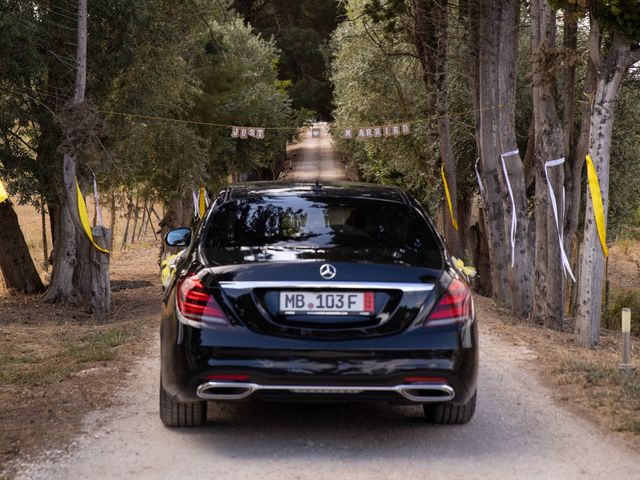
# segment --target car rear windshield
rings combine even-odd
[[[204,234],[203,244],[205,256],[213,264],[228,264],[301,259],[314,259],[338,261],[357,261],[401,264],[442,269],[442,256],[438,242],[430,225],[413,207],[395,202],[353,198],[313,196],[263,196],[234,200],[221,205],[210,218]]]

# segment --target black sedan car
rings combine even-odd
[[[167,245],[187,248],[176,263],[173,277],[165,290],[161,328],[160,415],[164,425],[178,427],[202,425],[206,421],[207,401],[374,401],[422,405],[428,421],[443,424],[468,423],[475,411],[478,358],[478,332],[472,298],[463,274],[458,271],[428,217],[417,201],[399,188],[355,183],[257,183],[233,185],[219,193],[196,232],[186,228],[170,231],[165,238]]]

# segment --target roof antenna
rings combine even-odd
[[[319,182],[319,179],[316,179],[316,181],[314,187],[313,187],[315,192],[318,193],[320,192],[322,187],[321,186]]]

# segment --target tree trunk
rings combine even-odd
[[[527,191],[534,184],[536,176],[535,161],[535,130],[534,117],[532,113],[527,136],[527,145],[523,161],[525,180],[525,187]]]
[[[480,207],[478,213],[478,222],[469,228],[470,236],[469,249],[472,255],[472,259],[477,270],[478,276],[478,281],[476,285],[476,290],[480,295],[487,296],[492,295],[490,253],[487,238],[487,234],[485,230],[486,224],[484,217],[483,207]]]
[[[503,201],[503,189],[500,179],[499,165],[500,153],[498,134],[498,80],[496,74],[499,62],[496,53],[499,49],[499,41],[496,29],[499,22],[493,0],[483,0],[474,5],[470,5],[471,47],[471,61],[477,63],[477,75],[472,74],[472,79],[476,77],[478,84],[471,89],[478,93],[474,97],[475,109],[479,111],[478,119],[479,149],[481,168],[481,177],[485,188],[484,203],[485,224],[484,229],[487,233],[491,267],[491,281],[493,297],[511,307],[512,301],[508,273],[510,266],[510,255],[511,251],[508,238],[505,234],[505,213]]]
[[[535,181],[535,200],[534,215],[536,220],[535,225],[534,280],[532,322],[538,325],[544,325],[546,316],[547,278],[548,253],[546,248],[547,230],[546,213],[548,208],[547,201],[547,192],[543,168],[536,162]]]
[[[479,89],[480,85],[479,50],[479,23],[480,7],[478,2],[466,0],[460,3],[460,9],[461,19],[466,28],[467,36],[468,56],[470,61],[469,76],[470,89],[472,94],[474,109],[474,120],[476,147],[478,154],[482,151],[481,142],[481,120],[479,107],[480,103],[480,94]],[[485,219],[485,200],[481,192],[480,204],[478,210],[478,223],[470,227],[471,241],[469,242],[473,260],[478,272],[478,280],[475,287],[478,293],[485,296],[492,296],[494,291],[492,280],[493,271],[491,267],[491,261],[494,254],[489,244],[489,234],[487,229],[488,223]]]
[[[147,218],[148,224],[151,228],[151,230],[155,240],[157,241],[158,239],[157,233],[153,224],[153,221],[151,217],[152,209],[151,203],[147,208]],[[145,228],[145,236],[146,234],[146,226]]]
[[[640,59],[637,50],[633,56],[630,51],[630,43],[619,34],[614,34],[613,41],[606,58],[601,59],[599,25],[596,19],[591,18],[590,53],[598,72],[597,83],[590,125],[589,150],[599,181],[603,199],[605,228],[607,221],[611,140],[615,106],[619,96],[622,80],[628,68]],[[588,199],[585,214],[585,222],[583,238],[583,253],[581,258],[580,281],[578,289],[577,310],[575,333],[576,341],[581,345],[592,346],[597,345],[599,337],[603,282],[605,270],[605,258],[597,230],[591,196],[587,193]]]
[[[18,219],[10,200],[6,200],[0,204],[0,268],[7,288],[29,294],[42,292],[44,287],[34,264],[19,224]]]
[[[149,219],[147,215],[148,213],[148,201],[149,200],[145,199],[143,207],[143,211],[142,222],[138,235],[138,239],[140,239],[140,237],[144,235],[146,237],[147,233],[147,229],[150,218]]]
[[[163,217],[160,223],[161,232],[163,236],[171,229],[190,226],[192,222],[192,200],[186,196],[185,198],[173,198],[166,203]]]
[[[133,199],[131,193],[127,193],[127,210],[125,227],[121,247],[122,251],[126,246],[128,238],[128,235],[131,218],[133,207]]]
[[[135,243],[136,235],[136,231],[138,222],[139,214],[139,205],[140,195],[138,194],[137,193],[136,198],[135,205],[133,213],[134,213],[134,220],[131,237],[130,243],[132,244]]]
[[[598,235],[591,196],[587,193],[588,199],[585,212],[585,223],[583,241],[583,253],[577,303],[577,314],[575,330],[577,343],[592,347],[598,343],[600,328],[600,320],[602,304],[602,293],[605,261],[603,252]],[[606,223],[608,204],[609,167],[609,156],[611,132],[614,117],[608,107],[611,103],[611,91],[605,81],[601,79],[598,83],[596,93],[596,101],[591,119],[590,151],[598,177],[602,194]]]
[[[75,266],[77,261],[76,254],[77,246],[75,240],[76,229],[72,219],[66,194],[62,193],[58,195],[56,221],[54,230],[56,233],[56,237],[53,247],[53,264],[51,280],[48,288],[42,300],[49,303],[65,301],[75,304],[81,303],[81,299],[78,291],[74,287],[73,279]]]
[[[567,254],[578,249],[575,245],[577,228],[581,209],[582,173],[586,155],[588,151],[589,143],[590,120],[593,100],[596,86],[596,72],[592,61],[587,57],[585,70],[586,76],[581,97],[580,118],[580,128],[577,139],[572,147],[567,161],[570,172],[565,179],[567,201],[565,215],[565,249]],[[575,305],[571,301],[571,308],[575,309]]]
[[[458,220],[456,161],[454,155],[449,118],[448,79],[446,66],[448,50],[448,0],[415,0],[415,28],[414,39],[416,47],[423,69],[423,78],[428,96],[434,95],[435,99],[433,106],[438,119],[438,137],[441,159],[448,185],[454,219]],[[461,231],[454,226],[450,215],[446,215],[446,220],[444,224],[444,231],[448,249],[452,254],[459,257],[463,256],[461,237]],[[446,208],[448,213],[448,204]]]
[[[574,138],[576,69],[578,54],[577,49],[578,27],[578,17],[575,5],[571,5],[564,9],[563,26],[563,47],[565,58],[563,72],[563,83],[561,93],[563,108],[563,114],[562,121],[564,137],[564,154],[566,161],[564,165],[566,190],[564,210],[564,249],[575,272],[575,264],[572,253],[574,231],[569,231],[568,227],[571,223],[570,216],[573,205],[568,206],[574,199],[574,189],[578,192],[576,206],[579,206],[580,198],[580,191],[581,171],[575,171],[575,164],[580,162],[576,155]],[[575,284],[569,279],[565,278],[565,290],[566,294],[563,300],[563,311],[572,316],[573,304],[572,297],[575,291]]]
[[[85,304],[90,304],[92,300],[91,296],[91,291],[92,277],[94,273],[92,270],[93,266],[91,262],[92,250],[95,249],[89,240],[86,233],[79,220],[76,189],[74,177],[74,210],[73,218],[75,226],[76,261],[74,271],[73,279],[74,285]]]
[[[563,29],[563,47],[565,51],[566,58],[563,73],[563,78],[564,82],[561,94],[563,106],[564,155],[567,160],[571,157],[573,142],[574,118],[574,97],[576,78],[576,67],[575,58],[577,55],[577,20],[576,5],[572,5],[564,10]],[[569,161],[564,167],[569,168]]]
[[[477,199],[474,195],[461,195],[458,191],[458,219],[459,231],[461,234],[461,250],[464,254],[463,258],[467,263],[471,260],[471,264],[477,267],[472,255],[473,245],[471,237],[475,234],[470,231],[472,224],[474,212],[473,208],[476,203]]]
[[[498,67],[498,100],[501,107],[498,111],[499,130],[499,138],[502,152],[518,151],[515,126],[516,74],[518,42],[518,29],[520,4],[518,0],[506,0],[500,4]],[[530,313],[532,301],[531,294],[533,283],[532,267],[533,263],[529,242],[529,232],[528,207],[524,169],[519,153],[505,159],[513,196],[516,207],[517,226],[515,240],[515,256],[513,262],[513,267],[509,269],[509,278],[512,301],[512,310],[515,315],[523,317]],[[505,222],[510,234],[512,205],[509,198],[504,197],[509,208],[505,208]]]
[[[50,286],[43,300],[51,302],[56,301],[84,302],[93,304],[91,279],[97,276],[108,278],[108,272],[96,271],[90,260],[91,252],[93,248],[83,229],[78,213],[77,174],[76,158],[70,153],[65,153],[63,160],[63,191],[59,198],[60,209],[58,213],[57,240],[54,245],[55,253],[54,269]],[[77,43],[76,63],[77,65],[73,105],[78,106],[84,101],[86,84],[87,38],[87,0],[78,0]]]
[[[54,266],[51,282],[44,300],[48,302],[63,301],[78,303],[82,301],[80,293],[75,282],[74,271],[78,265],[78,229],[74,220],[78,213],[76,190],[76,160],[70,155],[65,153],[63,161],[63,192],[60,196],[60,208],[57,226],[57,240],[54,244]],[[76,59],[77,65],[74,99],[73,104],[79,104],[84,100],[86,84],[87,15],[87,0],[78,0],[77,49]]]
[[[547,291],[545,313],[545,326],[555,330],[562,331],[564,318],[564,271],[561,257],[560,244],[554,212],[550,200],[548,200],[546,212],[547,234],[546,240],[547,258]],[[560,167],[553,167],[548,169],[549,180],[553,186],[556,198],[561,198],[561,190],[564,183],[564,170]],[[549,136],[550,143],[548,151],[556,151],[555,155],[561,154],[563,145],[554,139],[562,139],[561,130],[557,130],[556,137]],[[561,202],[558,202],[558,221],[560,226],[564,225],[564,220]],[[546,196],[551,195],[547,189]]]
[[[93,247],[91,250],[91,259],[92,271],[95,272],[91,277],[91,298],[90,307],[91,311],[97,313],[108,312],[111,308],[111,293],[109,273],[110,255],[99,251]],[[103,226],[95,226],[92,231],[95,243],[103,248],[107,249],[111,242],[111,232]]]
[[[47,223],[46,218],[46,204],[43,196],[40,203],[41,223],[41,231],[43,251],[43,259],[42,266],[47,272],[49,268],[48,258],[49,254],[48,249],[48,244],[46,226]]]
[[[57,230],[59,223],[59,217],[60,207],[59,202],[55,199],[47,198],[47,205],[49,216],[49,225],[51,233],[52,245],[52,249],[50,253],[48,258],[50,266],[53,266],[56,251],[55,247],[57,240]]]
[[[558,115],[554,93],[555,87],[555,76],[549,66],[553,59],[553,51],[555,47],[556,23],[555,13],[546,0],[533,0],[531,6],[533,97],[534,113],[536,180],[536,254],[534,270],[536,277],[534,296],[534,319],[540,322],[541,316],[546,326],[560,330],[563,324],[563,275],[560,248],[554,214],[551,205],[545,173],[545,162],[564,157],[564,147],[563,132]],[[559,167],[550,167],[548,171],[550,181],[557,198],[561,198],[564,181],[564,170]],[[558,202],[558,218],[560,226],[564,225],[562,203]],[[540,263],[546,260],[546,266]]]
[[[114,243],[114,238],[116,233],[115,231],[117,219],[116,196],[115,192],[110,195],[110,215],[111,213],[110,221],[110,225],[109,229],[111,234],[109,237],[109,245],[108,249],[112,251]]]

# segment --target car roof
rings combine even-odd
[[[245,198],[269,196],[297,196],[318,195],[349,198],[370,199],[396,202],[405,204],[409,203],[407,195],[403,190],[395,186],[385,186],[376,184],[356,182],[337,182],[333,181],[307,182],[273,181],[262,181],[233,184],[226,188],[225,197],[226,201]]]

